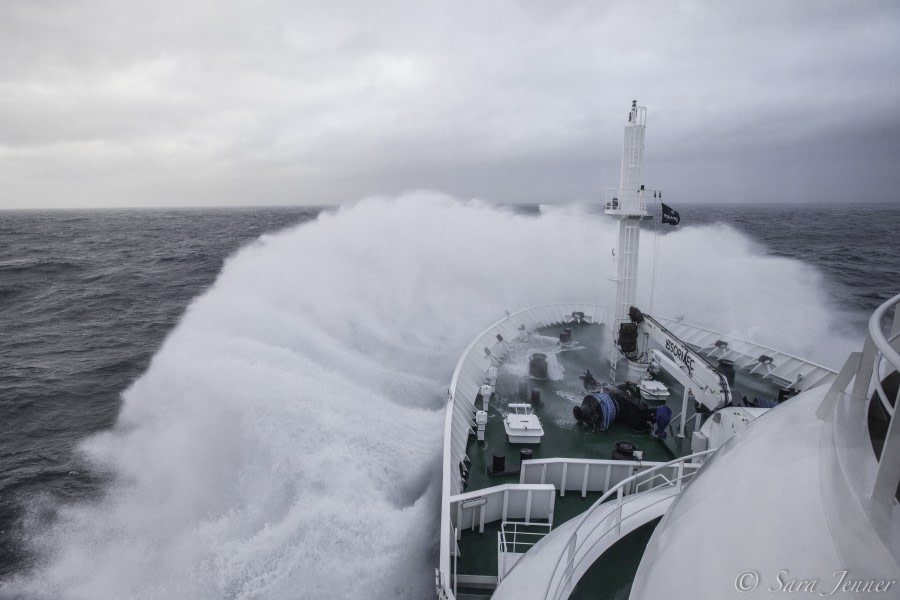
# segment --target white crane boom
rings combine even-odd
[[[728,405],[732,402],[732,392],[727,378],[702,356],[673,334],[652,317],[643,314],[633,306],[629,312],[632,320],[638,327],[638,331],[653,340],[660,346],[660,350],[648,350],[648,355],[666,360],[655,360],[664,369],[685,385],[685,377],[691,382],[689,386],[697,401],[713,411]]]

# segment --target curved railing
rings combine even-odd
[[[529,332],[539,328],[566,322],[578,314],[587,322],[600,323],[605,321],[607,307],[589,303],[566,303],[536,306],[512,313],[486,329],[472,341],[463,353],[455,368],[448,391],[448,402],[444,432],[441,521],[439,566],[435,573],[435,581],[438,597],[444,599],[453,599],[451,564],[451,546],[456,543],[449,507],[449,497],[462,491],[462,477],[458,467],[466,457],[466,446],[473,421],[474,403],[481,386],[489,381],[491,368],[496,367],[523,330]]]
[[[900,338],[900,295],[897,295],[877,308],[870,318],[867,335],[857,377],[857,386],[854,392],[865,391],[866,397],[880,402],[881,407],[889,417],[886,437],[878,461],[878,467],[873,492],[873,497],[888,503],[892,502],[896,494],[900,480],[900,427],[895,423],[896,409],[900,400],[900,389],[894,393],[893,403],[884,388],[883,382],[893,372],[900,372],[900,356],[894,346]],[[892,309],[893,311],[889,334],[885,337],[883,325]]]
[[[889,338],[884,335],[882,325],[888,312],[892,307],[897,311],[897,306],[900,302],[900,294],[890,301],[880,306],[870,318],[868,332],[875,347],[870,384],[885,410],[889,415],[893,416],[897,401],[900,396],[900,392],[893,398],[893,403],[889,400],[882,383],[883,379],[890,373],[886,371],[900,371],[900,355],[892,346],[900,337],[900,331],[893,331]]]
[[[707,450],[674,460],[642,472],[622,481],[605,493],[588,510],[583,513],[558,558],[546,587],[544,598],[564,599],[571,592],[574,575],[591,555],[590,550],[605,541],[606,536],[619,529],[623,519],[623,507],[645,497],[643,493],[665,488],[674,488],[674,494],[680,493],[682,486],[693,478],[698,469],[684,470],[687,463],[712,454],[716,450]],[[616,508],[588,530],[582,530],[585,523],[596,510],[610,507],[610,500]],[[630,513],[628,519],[672,497],[667,495]],[[671,479],[663,475],[662,471],[671,469],[677,466],[677,476]],[[590,538],[601,526],[607,528],[595,540]],[[590,547],[585,548],[586,540],[590,540]],[[656,484],[646,489],[640,489],[651,484]]]

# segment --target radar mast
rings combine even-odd
[[[615,297],[613,302],[612,341],[609,357],[613,380],[618,362],[623,354],[628,354],[627,347],[622,348],[622,343],[628,340],[619,340],[622,323],[630,323],[629,308],[635,304],[641,220],[653,219],[647,208],[647,197],[652,193],[653,198],[657,197],[657,191],[647,190],[641,182],[645,140],[646,120],[646,108],[638,105],[635,99],[628,114],[628,120],[624,127],[624,136],[620,183],[619,187],[606,190],[605,213],[619,220],[618,241],[614,254],[614,267]]]

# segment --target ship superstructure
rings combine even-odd
[[[633,102],[625,126],[620,187],[606,192],[605,213],[620,222],[615,259],[615,295],[609,307],[587,302],[533,307],[508,314],[477,337],[464,352],[451,379],[445,428],[439,565],[435,572],[437,596],[444,599],[607,598],[631,591],[631,598],[724,598],[743,593],[730,569],[786,532],[791,520],[817,526],[801,542],[841,548],[836,554],[810,553],[797,566],[827,568],[845,553],[856,574],[868,579],[899,573],[900,519],[897,500],[900,477],[900,435],[892,417],[897,403],[900,335],[900,295],[882,307],[872,319],[864,353],[851,356],[841,373],[772,348],[673,319],[644,313],[635,306],[640,225],[659,214],[660,191],[645,189],[641,179],[647,111]],[[707,587],[690,587],[698,576],[691,566],[699,555],[713,566]],[[769,465],[785,452],[804,457],[799,472]],[[772,553],[759,562],[760,577],[776,577],[770,570],[785,554]],[[638,536],[648,548],[624,553],[610,550]],[[785,479],[809,479],[806,492],[794,494]],[[810,517],[792,503],[821,503],[823,508]],[[766,438],[766,459],[752,463],[760,435]],[[640,581],[616,581],[612,573],[637,571]],[[729,512],[756,502],[752,519]],[[780,489],[770,506],[761,506],[769,487]],[[713,522],[717,528],[716,545],[702,533]],[[892,310],[891,333],[885,336],[880,326]],[[779,523],[770,537],[760,536],[767,522]],[[733,493],[751,480],[757,493]],[[833,526],[841,512],[852,526]],[[803,427],[790,426],[805,415]]]

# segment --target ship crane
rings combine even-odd
[[[619,350],[632,360],[631,355],[644,356],[649,357],[649,364],[656,364],[675,378],[686,390],[690,390],[696,400],[711,412],[732,404],[732,392],[729,379],[702,356],[673,334],[650,315],[646,315],[632,305],[629,310],[629,323],[622,323],[618,338]],[[661,349],[649,348],[650,338],[658,345]],[[639,338],[643,338],[643,344],[639,344]]]

